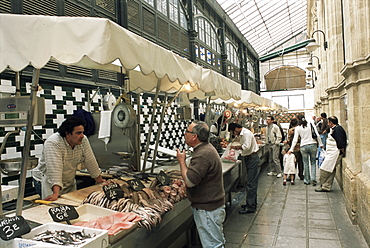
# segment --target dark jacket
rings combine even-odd
[[[340,150],[340,154],[346,155],[345,154],[345,152],[347,144],[347,136],[345,131],[342,126],[340,126],[339,124],[334,127],[333,128],[332,136],[335,140],[337,144],[337,148]]]

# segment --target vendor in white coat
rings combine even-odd
[[[45,141],[41,158],[40,158],[38,166],[33,170],[33,179],[36,192],[40,195],[42,199],[52,201],[57,200],[60,195],[76,190],[76,185],[75,178],[77,167],[81,163],[83,163],[90,173],[91,177],[95,179],[96,183],[102,183],[104,180],[101,175],[101,171],[96,160],[87,138],[84,134],[84,130],[85,122],[80,118],[72,116],[64,121],[59,128],[58,132],[53,134]]]
[[[338,120],[336,116],[328,117],[328,124],[330,128],[330,132],[327,139],[326,144],[326,152],[324,161],[320,168],[320,187],[314,190],[317,192],[327,192],[331,191],[332,186],[335,175],[337,165],[340,164],[342,159],[345,155],[345,151],[347,143],[347,136],[345,130],[338,124]]]

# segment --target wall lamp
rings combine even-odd
[[[321,65],[318,57],[313,55],[311,54],[313,53],[311,53],[309,62],[307,67],[305,68],[309,71],[311,71],[315,69],[315,65],[314,67],[312,59],[315,57],[318,61],[318,67],[319,71],[321,69]]]
[[[306,48],[309,53],[315,51],[320,45],[315,42],[317,41],[313,41],[309,43],[306,47]],[[316,30],[312,33],[311,38],[313,39],[314,34],[317,32],[319,32],[323,34],[324,38],[324,49],[325,51],[328,47],[328,42],[326,40],[326,36],[324,32],[324,31],[317,29],[319,30]]]
[[[311,74],[308,74],[306,78],[306,88],[314,88],[315,86],[315,81],[317,80],[317,76],[316,71],[312,70],[311,69]],[[313,72],[315,73],[315,77],[313,79]],[[312,80],[312,84],[311,82]]]

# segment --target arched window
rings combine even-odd
[[[206,67],[213,67],[216,71],[221,71],[220,52],[220,44],[218,39],[217,32],[214,26],[208,19],[201,15],[196,15],[194,19],[195,24],[195,28],[198,34],[198,43],[196,46],[196,55],[200,60],[205,62],[208,66]],[[203,64],[205,63],[200,63]]]
[[[239,69],[240,63],[238,54],[237,49],[234,45],[234,44],[228,41],[228,42],[225,43],[226,48],[227,60],[228,60],[227,65],[227,72],[228,76],[236,80],[239,80],[240,78],[240,67]]]
[[[266,90],[267,91],[294,89],[305,88],[306,82],[305,83],[306,74],[305,70],[295,66],[290,66],[284,65],[286,66],[280,66],[271,70],[265,74]]]

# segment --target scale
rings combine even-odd
[[[6,97],[0,98],[0,127],[17,127],[18,129],[11,131],[7,132],[0,148],[0,155],[1,155],[5,147],[7,140],[11,134],[19,134],[20,130],[19,128],[27,126],[28,122],[27,117],[31,107],[32,106],[30,96],[16,96],[14,97]],[[19,173],[22,169],[22,164],[23,158],[22,157],[18,158],[4,160],[0,160],[0,170],[3,174],[8,175],[15,175]],[[32,126],[39,125],[45,125],[45,99],[41,97],[37,97],[35,102],[34,115]],[[38,162],[38,159],[30,156],[27,160],[27,169],[31,169],[37,166]],[[2,215],[2,203],[0,203],[0,218]],[[0,200],[2,197],[2,192],[0,186]],[[0,183],[1,181],[1,173],[0,175]]]
[[[27,125],[27,117],[28,113],[31,103],[29,96],[20,96],[16,97],[8,97],[0,98],[0,127],[23,127]],[[36,97],[36,103],[34,115],[33,126],[38,125],[45,125],[45,99],[42,97]]]

